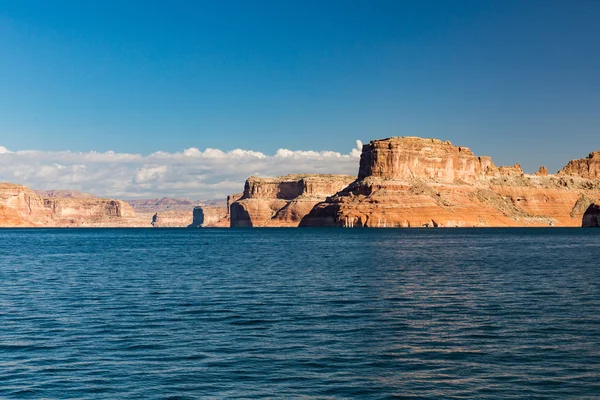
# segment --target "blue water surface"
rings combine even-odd
[[[515,398],[572,399],[600,399],[600,229],[412,229],[408,230],[288,229],[0,229],[0,398],[97,399],[304,398],[452,398],[505,399]]]

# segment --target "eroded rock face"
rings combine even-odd
[[[515,164],[512,166],[503,166],[497,167],[492,164],[487,167],[486,172],[486,176],[502,177],[513,176],[523,176],[524,174],[520,164]]]
[[[33,224],[22,217],[15,209],[8,207],[4,205],[0,205],[0,227],[27,227],[34,226]]]
[[[600,227],[600,205],[596,204],[591,204],[585,212],[582,218],[582,227]]]
[[[576,176],[588,179],[600,179],[600,151],[596,151],[589,154],[590,155],[586,158],[575,160],[571,160],[563,169],[558,172],[559,175],[563,175]]]
[[[548,176],[549,173],[547,168],[544,166],[540,166],[540,167],[536,173],[534,174],[537,176]]]
[[[144,223],[136,219],[135,213],[130,205],[124,201],[89,197],[76,198],[72,197],[43,197],[25,186],[6,183],[0,183],[0,205],[12,215],[11,220],[5,219],[2,226],[45,226],[52,227],[103,226],[149,226],[149,221]],[[16,221],[16,215],[21,222]]]
[[[230,207],[230,227],[286,226],[297,226],[305,215],[312,209],[314,205],[342,189],[352,182],[355,178],[351,176],[341,175],[330,175],[308,174],[306,175],[288,175],[276,178],[263,178],[251,177],[246,181],[244,192],[241,197],[231,202]]]
[[[189,209],[187,210],[169,210],[156,212],[152,217],[152,226],[158,228],[165,228],[184,227],[188,227],[192,223],[193,217],[193,211]]]
[[[387,139],[375,140],[363,146],[358,177],[360,179],[371,177],[386,179],[411,179],[417,177],[433,179],[443,182],[452,182],[457,179],[465,181],[474,181],[485,174],[487,168],[493,165],[489,157],[476,157],[469,148],[454,146],[449,141],[443,142],[437,139],[424,139],[416,137],[393,137]]]
[[[212,206],[196,206],[193,211],[193,222],[187,226],[189,227],[229,227],[228,209],[226,207]]]
[[[43,198],[29,188],[21,185],[6,183],[0,183],[0,204],[16,212],[18,216],[29,224],[33,226],[43,225],[54,226],[53,216],[54,212],[45,202]]]
[[[409,138],[392,138],[374,141],[363,147],[359,179],[343,190],[316,205],[302,220],[300,226],[391,227],[461,227],[494,226],[580,226],[584,202],[600,200],[600,182],[576,177],[525,175],[518,164],[511,167],[496,167],[488,157],[476,157],[469,149],[432,139]]]

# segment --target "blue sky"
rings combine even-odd
[[[509,1],[505,0],[417,1],[139,1],[56,1],[0,0],[0,145],[12,150],[125,152],[129,153],[176,152],[189,148],[248,149],[271,155],[280,149],[350,152],[357,141],[404,135],[435,137],[470,147],[478,155],[490,155],[497,164],[521,162],[528,173],[545,163],[553,172],[570,160],[600,149],[600,1]]]

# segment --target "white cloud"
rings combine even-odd
[[[108,152],[86,152],[56,151],[50,152],[34,150],[11,151],[0,145],[0,181],[22,184],[35,189],[65,189],[78,190],[103,196],[127,199],[169,196],[199,199],[223,198],[229,194],[241,192],[246,178],[251,175],[271,177],[292,173],[331,173],[357,175],[360,152],[356,147],[346,154],[330,151],[295,151],[281,148],[273,155],[266,155],[257,151],[237,149],[227,152],[217,149],[208,148],[203,151],[197,148],[190,148],[181,152],[171,153],[159,151],[148,155]]]

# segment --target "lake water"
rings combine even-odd
[[[365,230],[335,229],[88,229],[0,230],[0,398],[188,399],[199,398],[390,398],[479,398],[599,399],[600,393],[600,229],[554,229],[459,229]]]

